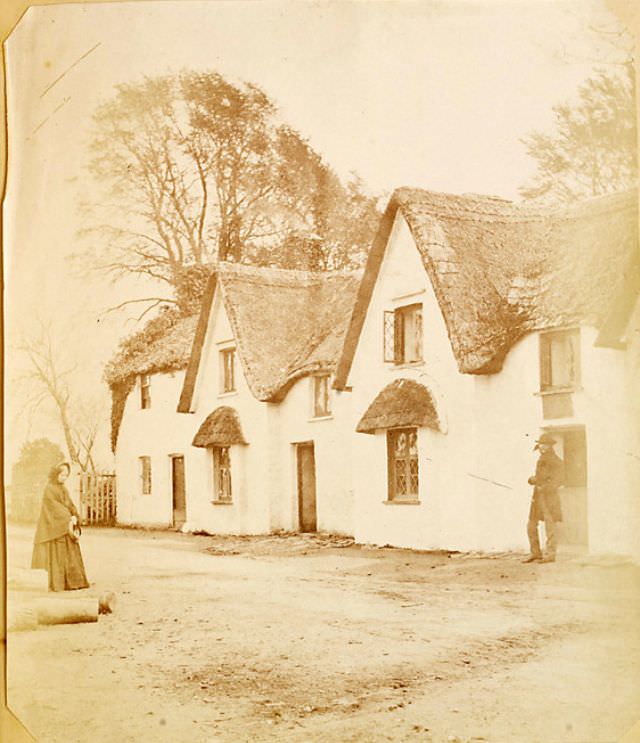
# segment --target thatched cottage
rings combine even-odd
[[[534,467],[533,440],[543,431],[552,432],[565,463],[566,483],[561,495],[564,518],[560,536],[565,547],[639,555],[638,550],[640,471],[640,315],[636,194],[612,195],[558,210],[519,205],[501,199],[400,189],[393,194],[370,252],[364,275],[320,274],[220,264],[209,281],[198,318],[159,317],[145,344],[135,345],[110,369],[119,500],[118,517],[122,523],[162,524],[217,533],[264,533],[278,529],[323,530],[354,535],[358,541],[424,549],[491,550],[526,549],[526,522],[531,490],[526,482]]]
[[[324,530],[340,533],[353,533],[350,481],[342,476],[348,469],[349,416],[345,413],[349,395],[332,389],[333,376],[358,287],[358,275],[339,273],[315,273],[219,264],[207,285],[199,317],[166,322],[146,346],[128,354],[128,364],[114,363],[108,377],[114,396],[113,428],[118,488],[118,518],[121,523],[172,525],[218,533],[263,533],[279,529]]]
[[[531,489],[526,482],[534,467],[533,440],[544,430],[552,433],[565,463],[566,483],[561,495],[564,514],[562,542],[599,552],[637,553],[640,480],[639,395],[640,318],[638,274],[637,194],[605,196],[563,210],[537,209],[494,198],[452,195],[400,188],[392,197],[371,250],[336,372],[335,389],[352,391],[351,469],[355,500],[355,536],[358,541],[423,549],[498,550],[527,547],[525,529]]]

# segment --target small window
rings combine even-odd
[[[414,501],[418,499],[419,489],[419,479],[417,433],[417,428],[409,428],[405,429],[392,429],[387,432],[388,464],[388,500],[409,501]]]
[[[142,409],[148,409],[151,407],[150,386],[150,374],[140,374],[140,405]]]
[[[235,362],[235,350],[234,348],[220,350],[221,370],[221,383],[223,393],[231,392],[235,391],[235,376],[234,372]]]
[[[139,457],[140,467],[141,491],[142,495],[151,495],[151,458],[148,456]]]
[[[573,388],[579,383],[580,373],[579,340],[579,329],[550,332],[540,334],[540,391]]]
[[[230,458],[230,451],[229,447],[213,447],[214,483],[214,502],[230,503],[232,500],[231,469]]]
[[[313,417],[325,417],[331,415],[330,402],[330,396],[329,375],[318,375],[312,377],[313,395]]]
[[[422,304],[414,304],[384,312],[384,360],[399,364],[423,361],[422,338],[423,334],[422,315]]]

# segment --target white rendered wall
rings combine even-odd
[[[271,438],[274,444],[270,458],[273,488],[272,525],[273,529],[297,530],[299,525],[297,482],[296,443],[313,442],[315,459],[317,526],[318,531],[353,535],[353,494],[351,482],[351,443],[354,436],[350,415],[351,393],[330,391],[331,416],[323,418],[312,418],[312,377],[304,377],[296,382],[280,404],[269,406]]]
[[[223,393],[221,387],[220,350],[233,340],[233,333],[218,290],[216,291],[209,323],[209,330],[205,339],[193,402],[194,413],[180,415],[191,420],[192,433],[186,445],[187,517],[185,529],[221,533],[241,534],[264,533],[270,531],[269,496],[269,458],[265,455],[268,444],[266,406],[254,398],[246,382],[237,348],[235,359],[235,392]],[[233,445],[230,449],[232,484],[232,504],[213,503],[213,460],[211,450],[191,446],[192,439],[204,419],[219,406],[229,406],[236,410],[247,445]]]
[[[353,389],[353,428],[375,396],[396,377],[408,377],[425,384],[433,393],[446,420],[447,434],[419,429],[420,505],[387,504],[386,433],[353,435],[353,479],[355,498],[355,534],[357,541],[413,548],[496,551],[527,548],[526,523],[532,491],[526,480],[535,470],[534,440],[543,428],[585,425],[587,439],[589,548],[594,552],[632,553],[636,548],[637,516],[632,491],[637,470],[628,453],[630,444],[628,388],[634,375],[624,367],[625,354],[618,350],[594,348],[595,330],[581,328],[582,388],[573,394],[573,416],[561,419],[543,420],[539,383],[539,335],[527,335],[510,350],[501,372],[493,375],[461,375],[457,369],[442,314],[406,223],[400,215],[396,220],[365,321],[349,379]],[[399,366],[383,362],[383,311],[414,302],[423,302],[424,364]]]
[[[169,526],[173,520],[170,454],[186,455],[192,436],[192,421],[176,412],[177,401],[181,390],[184,372],[150,375],[151,408],[145,409],[140,408],[140,396],[139,379],[127,398],[118,437],[115,457],[117,493],[117,519],[119,523],[144,525]],[[139,458],[142,456],[149,456],[151,460],[151,493],[143,496]],[[187,488],[189,475],[187,471]]]

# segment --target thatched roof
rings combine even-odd
[[[124,340],[114,358],[105,366],[105,378],[110,387],[122,382],[128,378],[143,374],[174,371],[186,368],[189,358],[198,316],[180,317],[169,312],[152,320],[139,332]]]
[[[336,387],[344,386],[395,217],[399,211],[406,220],[443,313],[454,355],[461,373],[493,373],[500,370],[506,353],[524,333],[537,329],[581,322],[599,327],[611,312],[611,302],[625,276],[634,271],[638,261],[637,192],[604,196],[559,209],[535,207],[492,197],[452,195],[402,187],[393,194],[370,253],[336,376]]]
[[[149,321],[143,329],[123,341],[113,359],[109,361],[105,368],[104,376],[111,390],[111,449],[115,451],[119,431],[127,398],[134,386],[137,375],[180,370],[186,368],[190,355],[197,320],[197,316],[183,317],[172,311],[166,311]]]
[[[356,428],[357,432],[374,434],[376,430],[407,426],[428,427],[441,432],[441,427],[433,398],[429,390],[423,385],[413,380],[403,378],[396,380],[387,386],[379,393],[363,415]]]
[[[241,428],[238,414],[232,407],[222,406],[215,409],[204,421],[198,430],[192,442],[192,446],[205,448],[212,446],[228,446],[236,444],[246,444]]]
[[[219,292],[231,324],[241,365],[252,394],[260,401],[279,401],[295,380],[314,371],[333,371],[340,355],[359,280],[359,274],[340,272],[313,272],[263,268],[221,262],[207,289],[178,410],[186,413],[190,408],[211,308],[215,293]]]

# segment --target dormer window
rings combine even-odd
[[[330,378],[328,374],[323,375],[317,375],[312,377],[313,402],[313,418],[327,417],[331,414],[330,399],[330,388],[329,384]]]
[[[397,308],[392,311],[384,311],[384,360],[397,364],[401,364],[418,362],[423,360],[422,338],[423,333],[422,318],[422,304],[417,303]]]
[[[580,383],[579,328],[567,330],[540,333],[540,392],[573,389]]]
[[[150,384],[150,374],[140,374],[140,405],[141,409],[148,409],[151,407]]]
[[[235,348],[225,348],[220,351],[221,386],[221,392],[224,393],[234,392],[236,390],[235,381]]]

